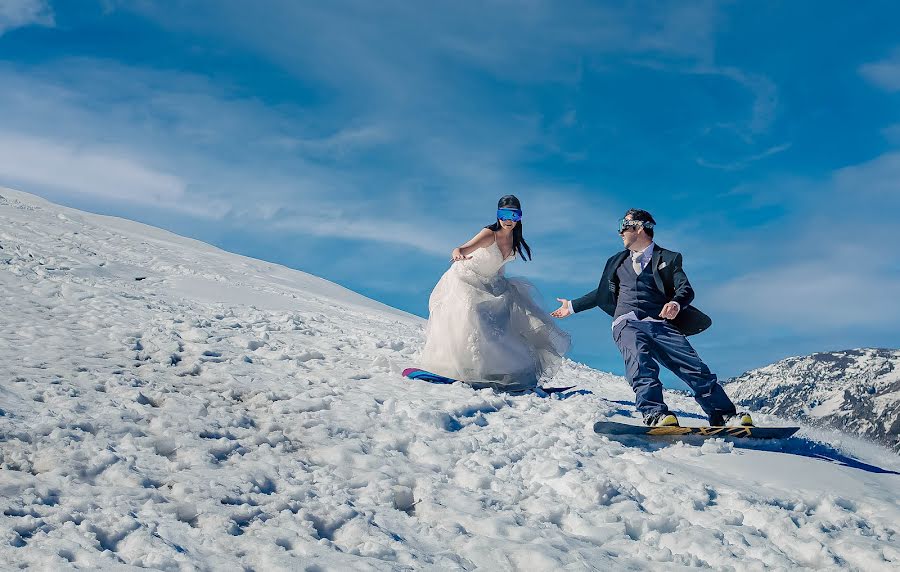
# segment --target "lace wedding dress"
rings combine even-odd
[[[470,259],[454,262],[437,283],[430,297],[425,346],[420,356],[419,367],[428,371],[458,380],[487,382],[496,387],[507,390],[533,389],[542,377],[550,378],[559,367],[562,357],[570,347],[570,337],[557,327],[552,317],[535,302],[534,287],[524,279],[505,277],[504,266],[516,258],[515,251],[505,259],[496,243],[472,253]]]

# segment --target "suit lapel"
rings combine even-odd
[[[616,259],[614,259],[613,263],[609,269],[609,273],[607,277],[609,285],[609,289],[616,297],[618,293],[617,286],[618,282],[617,275],[617,269],[629,255],[629,250],[625,250],[620,252]]]
[[[614,262],[612,269],[611,278],[613,278],[616,276],[616,272],[618,268],[625,260],[625,259],[629,257],[629,250],[625,250],[620,253],[618,257]]]
[[[653,279],[659,291],[665,294],[665,290],[663,282],[659,274],[658,265],[659,267],[662,250],[660,246],[654,244],[654,248],[651,260]]]

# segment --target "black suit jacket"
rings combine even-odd
[[[690,305],[694,297],[694,292],[682,267],[682,254],[654,245],[650,264],[655,285],[669,300],[678,302],[682,309],[671,324],[686,336],[699,333],[710,327],[712,321],[707,315]],[[597,289],[571,302],[575,313],[598,307],[614,317],[619,289],[618,277],[616,272],[619,266],[630,254],[627,249],[609,258],[605,266],[601,280]]]

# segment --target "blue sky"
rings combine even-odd
[[[521,199],[534,260],[508,269],[535,281],[551,310],[554,297],[576,297],[595,287],[605,259],[620,248],[614,222],[631,206],[648,209],[658,219],[657,243],[682,252],[700,307],[714,318],[714,328],[691,341],[723,378],[793,355],[863,346],[900,346],[900,263],[894,253],[900,205],[900,7],[891,2],[563,2],[322,2],[205,0],[169,2],[4,0],[0,12],[0,183],[79,208],[140,220],[238,252],[310,272],[412,313],[427,315],[428,292],[448,265],[449,252],[492,221],[497,198],[511,192]],[[610,338],[608,317],[596,310],[562,322],[574,337],[573,358],[621,374],[621,359]]]

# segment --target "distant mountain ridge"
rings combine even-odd
[[[832,427],[877,441],[900,453],[900,350],[890,349],[862,348],[787,358],[774,364],[744,373],[728,381],[728,391],[735,401],[748,408],[810,423]]]

